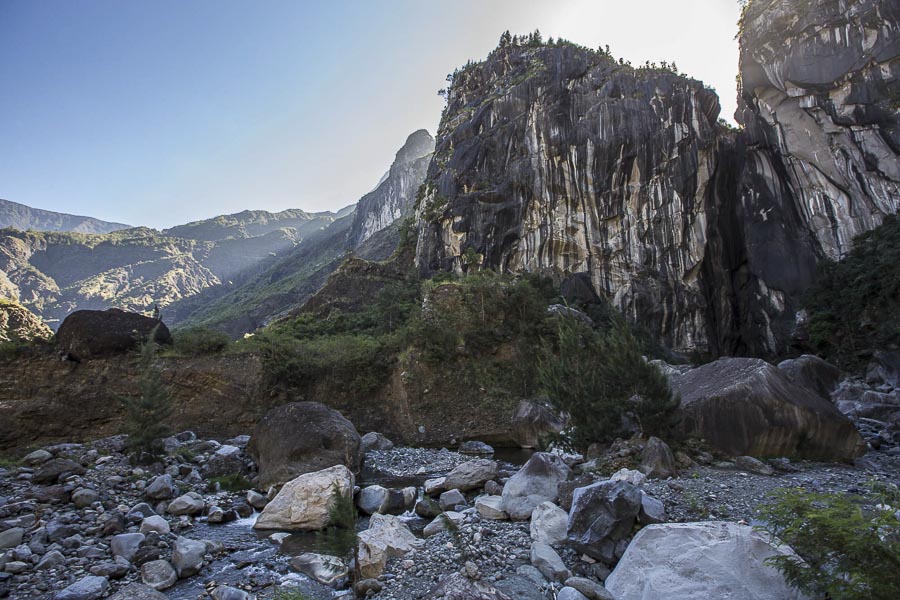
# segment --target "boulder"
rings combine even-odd
[[[164,560],[155,560],[144,563],[141,567],[141,577],[144,584],[155,590],[159,591],[167,589],[175,584],[177,580],[177,573],[170,563]]]
[[[446,477],[439,477],[426,480],[423,487],[425,494],[429,496],[438,495],[447,489],[446,484]]]
[[[554,545],[563,543],[566,539],[567,531],[568,514],[561,508],[551,502],[542,502],[533,511],[530,524],[530,536],[533,541]]]
[[[721,358],[716,361],[699,367],[671,380],[674,392],[680,393],[683,433],[705,439],[721,451],[735,456],[744,455],[771,457],[783,456],[825,460],[851,460],[865,451],[865,445],[851,421],[829,402],[814,393],[791,382],[784,372],[760,359],[744,358]]]
[[[361,452],[366,453],[372,451],[388,451],[394,449],[394,444],[392,441],[382,434],[377,432],[369,432],[362,436],[361,441]]]
[[[589,600],[614,600],[612,595],[603,585],[585,577],[571,577],[565,581],[565,585],[569,588],[577,590],[581,595]]]
[[[263,510],[269,501],[266,496],[254,490],[248,490],[246,496],[246,501],[249,505],[258,510]]]
[[[36,467],[48,461],[53,458],[53,455],[49,452],[43,449],[38,449],[26,455],[22,458],[22,464],[28,467]]]
[[[36,570],[42,570],[51,569],[65,565],[66,560],[63,554],[55,549],[46,553],[41,559],[35,567]],[[95,575],[99,575],[98,573],[94,573]]]
[[[198,573],[201,567],[208,548],[203,542],[182,537],[179,536],[174,543],[171,563],[179,578],[189,577]]]
[[[357,507],[363,512],[370,515],[375,513],[388,514],[401,514],[413,508],[416,496],[416,489],[411,487],[400,489],[388,489],[377,484],[361,489],[357,497]]]
[[[14,527],[0,532],[0,550],[14,548],[22,543],[25,530],[20,527]]]
[[[665,598],[669,600],[695,600],[699,598],[738,598],[742,600],[801,599],[803,595],[790,587],[778,570],[764,563],[766,559],[773,556],[793,553],[789,548],[772,544],[769,537],[748,526],[725,522],[702,522],[698,523],[674,523],[648,526],[637,533],[611,575],[606,579],[605,586],[616,598]]]
[[[554,549],[547,544],[540,542],[534,542],[531,547],[530,558],[531,564],[540,571],[542,575],[551,581],[555,581],[561,583],[572,576],[572,572],[568,570],[560,557]]]
[[[205,507],[205,502],[201,496],[195,492],[189,492],[175,499],[168,505],[167,512],[177,516],[184,515],[193,516],[202,513]]]
[[[423,530],[424,537],[428,538],[442,531],[447,530],[449,521],[457,525],[463,522],[464,514],[453,511],[447,511],[436,516]]]
[[[667,444],[657,437],[650,437],[645,446],[641,458],[640,471],[645,474],[648,478],[655,479],[664,479],[676,475],[675,459],[671,450]]]
[[[477,455],[490,455],[494,454],[494,448],[484,442],[478,441],[465,441],[458,448],[458,452],[462,454]]]
[[[121,589],[115,594],[108,599],[110,600],[167,600],[167,596],[146,585],[137,583],[133,583]]]
[[[457,489],[461,491],[467,491],[481,487],[489,480],[496,478],[498,474],[498,465],[496,461],[488,459],[475,459],[461,464],[454,468],[445,478],[443,484],[443,489],[448,490],[453,489]]]
[[[255,600],[255,596],[245,591],[226,585],[218,585],[211,593],[212,600]]]
[[[158,320],[135,313],[112,308],[104,311],[94,310],[81,310],[73,312],[65,318],[57,331],[56,337],[58,348],[77,360],[124,353],[153,337],[153,341],[159,344],[172,344],[172,336],[165,324]]]
[[[472,579],[460,573],[455,573],[445,577],[434,587],[424,595],[423,600],[512,600],[509,596],[502,592],[486,581]]]
[[[866,376],[866,382],[872,385],[887,385],[893,388],[900,388],[900,352],[896,351],[887,351],[879,350],[874,352],[873,356],[867,367]]]
[[[114,557],[121,557],[130,562],[132,562],[140,547],[145,539],[145,535],[141,533],[123,533],[113,537],[110,542],[110,548],[111,552]]]
[[[535,507],[543,502],[555,502],[558,497],[558,485],[567,480],[571,472],[569,468],[559,456],[554,454],[540,452],[534,454],[519,471],[510,478],[503,487],[501,509],[509,515],[513,520],[525,520],[530,518]]]
[[[626,482],[603,481],[585,487],[577,488],[574,493],[567,525],[567,537],[577,550],[597,560],[610,564],[615,561],[615,552],[618,542],[630,535],[642,504],[642,493],[640,489]]]
[[[170,527],[166,519],[158,515],[152,515],[143,519],[139,528],[140,533],[145,533],[155,532],[161,535],[166,535],[170,533]]]
[[[148,484],[144,491],[144,495],[151,500],[166,500],[174,497],[179,492],[174,483],[171,475],[167,474],[163,474],[156,477]]]
[[[426,518],[434,518],[441,514],[442,510],[438,502],[427,496],[416,502],[415,507],[415,513],[421,517]]]
[[[214,452],[203,468],[205,476],[208,478],[220,477],[234,475],[244,476],[248,473],[249,469],[244,460],[244,456],[243,452],[239,447],[232,445],[223,445]]]
[[[441,509],[445,511],[454,509],[457,505],[466,505],[466,498],[459,490],[453,489],[441,494],[439,498],[439,505]]]
[[[625,468],[621,468],[610,476],[609,481],[625,481],[633,485],[640,486],[646,481],[647,475],[637,470],[633,470]]]
[[[521,400],[512,419],[512,438],[523,448],[539,448],[543,446],[543,440],[547,437],[561,432],[564,426],[551,410],[539,402],[527,400]]]
[[[510,517],[502,508],[502,496],[480,496],[475,501],[475,509],[481,517],[491,520],[505,520]]]
[[[304,553],[294,557],[289,561],[292,568],[322,584],[331,586],[337,584],[348,576],[349,572],[347,565],[340,559],[334,556],[312,553]]]
[[[79,488],[73,491],[71,498],[72,503],[74,504],[76,508],[81,509],[91,506],[95,502],[99,500],[99,493],[95,490],[87,488]]]
[[[335,491],[346,496],[352,494],[354,483],[354,476],[346,466],[338,465],[318,471],[301,475],[285,484],[274,498],[265,507],[254,525],[255,529],[318,530],[324,528],[328,523],[330,510],[333,504]]]
[[[301,475],[316,472],[340,464],[358,473],[361,460],[361,439],[352,424],[338,412],[316,402],[296,402],[283,405],[270,410],[257,425],[246,448],[259,466],[259,487],[264,490],[273,485],[280,485]]]
[[[82,578],[57,593],[53,596],[54,600],[96,600],[104,596],[109,589],[109,583],[106,577],[89,575]]]
[[[662,523],[666,521],[667,517],[663,503],[659,500],[642,491],[641,492],[641,505],[638,517],[638,522],[644,525]]]
[[[48,485],[56,483],[60,478],[64,478],[69,475],[83,475],[86,471],[82,465],[69,459],[61,458],[54,458],[42,464],[35,472],[32,477],[31,482],[38,485]]]
[[[788,378],[792,382],[796,385],[811,391],[828,400],[840,381],[841,372],[839,368],[814,355],[803,355],[796,358],[782,361],[777,366]]]
[[[761,475],[771,475],[775,472],[772,467],[753,457],[747,456],[740,456],[735,458],[735,466],[739,469]]]
[[[556,597],[556,600],[589,600],[588,597],[583,594],[576,589],[570,586],[566,586],[561,588]]]
[[[423,547],[425,541],[418,538],[413,534],[402,520],[396,516],[376,514],[370,518],[369,528],[357,535],[358,545],[359,567],[362,578],[376,578],[381,575],[388,558],[403,556]]]

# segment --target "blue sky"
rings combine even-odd
[[[637,62],[666,60],[718,89],[726,119],[734,112],[737,64],[736,23],[739,11],[736,0],[544,0],[365,1],[107,0],[0,0],[0,198],[51,210],[95,216],[107,220],[160,227],[246,209],[281,209],[333,210],[354,202],[374,186],[409,133],[423,127],[435,133],[443,101],[436,94],[448,72],[470,59],[481,59],[495,46],[502,30],[523,33],[539,28],[545,36],[562,37],[592,47],[609,43],[614,54]]]

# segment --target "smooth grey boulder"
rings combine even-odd
[[[254,429],[247,450],[259,466],[259,485],[261,489],[283,484],[304,474],[315,472],[338,465],[346,466],[354,473],[359,471],[362,456],[361,439],[351,422],[336,411],[316,402],[294,402],[274,408],[267,413]]]
[[[156,477],[148,484],[144,491],[144,495],[151,500],[167,500],[174,497],[179,492],[174,483],[171,475],[167,474],[163,474]]]
[[[662,523],[667,520],[667,515],[663,503],[659,500],[642,491],[641,494],[641,506],[638,515],[638,522],[644,525]]]
[[[589,600],[586,596],[574,588],[569,586],[564,586],[566,587],[561,588],[556,597],[556,600]]]
[[[66,561],[64,555],[57,550],[51,550],[44,555],[34,568],[37,570],[41,570],[52,569],[64,565]]]
[[[346,564],[339,558],[334,556],[312,553],[304,553],[290,559],[290,564],[293,569],[309,577],[322,584],[331,586],[348,577],[349,570]]]
[[[392,441],[382,434],[377,432],[369,432],[361,437],[361,449],[364,454],[371,451],[388,451],[394,449],[394,444]]]
[[[133,583],[121,589],[115,594],[108,599],[110,600],[167,600],[167,596],[146,585],[138,583]]]
[[[668,445],[663,441],[656,437],[650,437],[645,446],[641,458],[641,462],[639,470],[649,478],[654,479],[664,479],[676,475],[676,469],[674,456]]]
[[[113,556],[116,557],[120,556],[131,563],[145,539],[145,535],[141,533],[123,533],[113,537],[110,542],[110,549]]]
[[[169,523],[166,519],[158,515],[152,515],[143,519],[139,528],[140,533],[145,533],[155,532],[161,535],[169,534],[171,530]]]
[[[567,537],[577,550],[597,560],[611,565],[615,559],[618,542],[626,538],[631,532],[642,505],[642,491],[633,485],[623,481],[603,481],[585,487],[577,488],[574,492],[567,527]]]
[[[74,504],[76,508],[81,509],[88,507],[100,498],[99,494],[96,490],[85,488],[79,488],[73,491],[71,498],[72,503]]]
[[[498,473],[498,462],[488,459],[475,459],[460,464],[456,467],[444,478],[443,487],[444,490],[458,489],[463,492],[482,487],[488,481],[497,477]]]
[[[141,566],[141,577],[144,584],[158,591],[162,591],[171,587],[176,583],[178,578],[175,570],[169,562],[160,559],[147,562]]]
[[[561,544],[566,540],[567,532],[568,515],[566,511],[551,502],[543,502],[533,509],[530,524],[530,536],[532,540],[552,545]]]
[[[29,467],[36,467],[48,461],[53,458],[53,455],[49,452],[43,449],[39,449],[25,455],[22,459],[22,464]]]
[[[571,577],[565,581],[565,585],[578,591],[581,595],[589,600],[614,600],[612,594],[601,584],[593,580],[583,577]]]
[[[183,515],[194,516],[202,513],[205,507],[205,503],[202,497],[195,492],[189,492],[179,497],[170,502],[167,508],[167,512],[173,515],[179,516]]]
[[[96,600],[102,597],[109,589],[109,581],[104,577],[91,575],[84,577],[60,591],[53,596],[54,600]]]
[[[439,497],[439,507],[444,511],[453,509],[457,506],[466,504],[465,496],[457,489],[453,489],[442,493]]]
[[[474,441],[466,441],[459,445],[458,452],[462,454],[479,455],[490,455],[494,454],[494,448],[484,442],[472,440]]]
[[[175,541],[172,554],[171,564],[179,578],[188,577],[197,574],[202,566],[207,550],[206,544],[202,542],[182,537],[178,537]]]
[[[358,493],[356,503],[358,508],[367,515],[383,512],[382,507],[388,505],[390,494],[390,490],[380,485],[375,484],[361,489]]]
[[[749,526],[725,522],[700,522],[696,523],[673,523],[647,526],[637,533],[611,575],[606,579],[605,586],[616,598],[665,598],[669,600],[696,600],[700,598],[739,598],[743,600],[800,600],[805,597],[790,586],[778,570],[765,564],[766,559],[774,556],[794,553],[788,547],[773,545],[768,537]]]
[[[550,545],[540,542],[534,542],[531,547],[530,556],[530,562],[536,568],[549,580],[561,583],[573,575],[571,571],[567,568],[558,554]]]
[[[571,472],[569,468],[559,455],[540,452],[533,454],[523,467],[509,479],[503,487],[501,509],[508,514],[511,519],[518,520],[525,520],[530,518],[535,507],[543,502],[555,502],[558,497],[558,490],[559,484],[567,480]]]
[[[803,355],[793,359],[788,359],[778,363],[777,367],[795,384],[813,392],[828,400],[839,383],[841,375],[840,369],[815,355]]]
[[[0,532],[0,550],[14,548],[22,543],[23,538],[25,531],[22,527],[14,527]]]

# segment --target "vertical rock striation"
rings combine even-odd
[[[741,55],[742,101],[738,116],[746,130],[737,133],[718,122],[719,102],[714,91],[667,68],[631,68],[604,54],[573,45],[501,45],[484,61],[455,72],[423,195],[417,205],[419,232],[416,261],[423,272],[480,268],[548,273],[560,279],[586,272],[594,288],[630,317],[643,323],[667,346],[689,353],[770,355],[788,345],[799,299],[821,259],[841,257],[853,236],[872,228],[898,207],[900,178],[898,113],[900,56],[898,7],[875,1],[824,1],[810,8],[804,0],[753,1],[742,19]]]

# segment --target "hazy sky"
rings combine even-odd
[[[739,11],[736,0],[526,0],[380,1],[78,0],[0,0],[0,198],[56,211],[85,214],[107,220],[161,227],[245,209],[335,209],[354,202],[374,186],[409,133],[422,127],[435,134],[443,101],[436,95],[447,73],[471,59],[481,59],[494,47],[503,29],[522,34],[539,28],[545,36],[562,37],[590,47],[609,44],[613,53],[634,62],[675,60],[680,70],[716,88],[729,121],[734,110],[737,63],[736,23]]]

